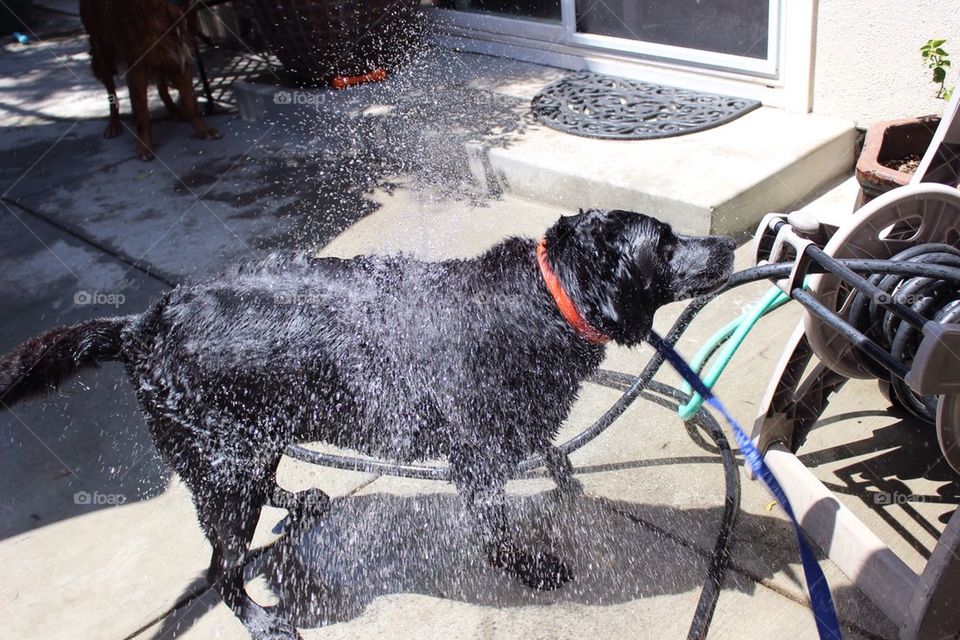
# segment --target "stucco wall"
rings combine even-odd
[[[813,112],[850,119],[862,127],[879,120],[942,112],[946,103],[935,98],[936,89],[919,54],[920,47],[930,38],[947,38],[944,48],[952,55],[952,84],[960,71],[960,0],[819,0],[813,90]]]

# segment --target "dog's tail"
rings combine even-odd
[[[119,359],[121,350],[121,332],[132,317],[119,317],[89,320],[73,326],[55,328],[29,340],[10,353],[0,356],[0,408],[42,394],[54,388],[68,377],[85,367],[94,365],[98,362]]]

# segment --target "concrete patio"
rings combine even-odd
[[[445,99],[426,112],[386,98],[411,85],[402,75],[380,88],[363,88],[320,112],[268,110],[254,123],[224,112],[209,119],[225,136],[217,142],[193,140],[187,125],[154,115],[157,160],[146,165],[134,159],[132,133],[104,141],[106,99],[89,72],[84,37],[68,35],[0,47],[0,216],[1,352],[45,329],[103,315],[135,313],[180,280],[212,277],[227,264],[277,249],[296,248],[340,256],[401,251],[427,258],[474,255],[510,234],[537,236],[559,216],[580,207],[618,205],[664,215],[689,231],[749,231],[758,208],[788,210],[801,206],[852,210],[857,186],[849,179],[855,133],[850,123],[812,117],[787,135],[792,161],[762,154],[779,113],[767,108],[718,129],[647,146],[633,179],[603,172],[611,143],[593,143],[582,182],[561,180],[583,156],[523,116],[525,97],[557,71],[533,65],[509,65],[512,75],[492,80],[483,73],[500,63],[482,56],[441,52],[443,64],[456,66],[436,92]],[[683,637],[696,607],[723,507],[723,476],[719,458],[696,428],[686,429],[674,412],[641,399],[601,437],[571,457],[585,494],[561,499],[545,478],[511,482],[510,510],[520,532],[553,548],[574,569],[575,581],[553,593],[532,593],[485,565],[464,526],[461,504],[449,484],[326,469],[285,458],[279,482],[291,491],[317,485],[337,499],[322,525],[292,544],[270,532],[284,512],[265,508],[255,542],[269,549],[247,589],[263,604],[279,601],[298,612],[304,638],[476,638]],[[79,376],[53,395],[0,413],[0,628],[11,638],[247,638],[241,624],[205,583],[209,551],[185,488],[156,457],[121,365],[111,364]],[[940,457],[934,431],[891,409],[872,381],[852,381],[835,399],[802,451],[804,462],[913,568],[919,571],[960,498],[960,484]],[[709,637],[816,637],[791,525],[763,488],[743,477],[742,510],[732,543],[732,560]],[[742,423],[749,424],[799,310],[790,304],[763,322],[716,388]],[[893,638],[897,630],[827,559],[822,561],[848,638]],[[769,286],[761,282],[729,293],[708,308],[679,343],[687,356]],[[570,437],[592,422],[620,396],[614,389],[588,383],[560,437]],[[635,375],[650,357],[650,350],[611,347],[603,368]],[[731,165],[740,173],[764,170],[748,184],[734,184],[720,169]],[[658,153],[678,163],[696,147],[707,155],[682,167],[655,161]],[[683,307],[674,304],[658,315],[657,327],[665,330]],[[749,244],[738,250],[738,268],[749,267]],[[637,195],[644,179],[665,191]],[[685,185],[697,193],[672,209]],[[679,385],[666,369],[657,380]],[[72,2],[48,3],[69,11]]]

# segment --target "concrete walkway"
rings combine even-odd
[[[278,248],[313,248],[329,255],[403,251],[428,258],[473,255],[510,234],[537,235],[567,210],[473,187],[467,155],[443,146],[413,154],[423,138],[399,139],[399,149],[423,161],[406,163],[343,134],[302,123],[246,123],[230,113],[211,118],[225,138],[211,143],[191,139],[186,124],[155,120],[158,160],[147,165],[134,159],[132,135],[102,140],[107,101],[87,70],[83,39],[65,37],[34,45],[0,48],[0,194],[0,301],[0,350],[5,351],[43,329],[102,315],[134,313],[182,278],[209,277],[230,262]],[[512,482],[510,509],[520,532],[553,548],[574,569],[575,581],[554,593],[533,594],[484,565],[464,528],[462,508],[450,485],[338,471],[284,459],[279,482],[291,490],[317,485],[338,499],[320,527],[270,548],[247,588],[264,604],[280,601],[296,612],[305,638],[483,638],[683,637],[693,614],[723,506],[722,470],[713,448],[665,407],[639,400],[609,431],[573,456],[585,495],[561,500],[543,478]],[[209,590],[202,576],[210,555],[186,491],[154,454],[121,366],[109,365],[80,375],[54,395],[0,413],[0,625],[6,638],[246,638],[243,627]],[[803,460],[915,569],[920,568],[960,497],[960,486],[938,458],[933,431],[892,412],[872,382],[852,382],[835,400],[803,451]],[[744,478],[742,512],[732,546],[733,558],[710,637],[816,637],[790,526],[762,488]],[[748,424],[799,310],[787,306],[765,321],[716,388],[739,419]],[[828,561],[823,561],[848,638],[891,638],[897,631]],[[761,283],[730,293],[707,310],[679,344],[687,355],[767,288]],[[560,437],[572,436],[599,416],[620,394],[589,383]],[[603,368],[636,374],[651,353],[613,347]],[[854,191],[846,181],[814,205],[852,208]],[[280,511],[266,509],[255,542],[270,546]],[[681,308],[677,304],[661,312],[656,326],[666,328]],[[436,116],[453,137],[459,129],[455,118]],[[883,504],[898,495],[912,496],[912,502]],[[676,385],[676,377],[664,370],[657,379]],[[748,267],[747,246],[737,264]]]

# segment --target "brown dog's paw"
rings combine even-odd
[[[212,127],[206,127],[206,128],[197,130],[194,136],[200,139],[209,140],[222,139],[222,134],[218,130]]]
[[[108,124],[103,133],[103,138],[114,138],[120,135],[122,129],[122,125],[120,121],[111,119]]]
[[[154,150],[151,145],[145,144],[141,142],[137,145],[136,152],[137,158],[142,161],[151,161],[155,158],[155,154]]]

